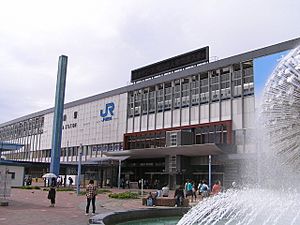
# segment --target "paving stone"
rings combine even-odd
[[[85,216],[86,196],[77,196],[75,192],[57,192],[56,199],[56,203],[55,207],[49,207],[50,202],[47,198],[48,192],[41,190],[34,190],[12,189],[11,197],[8,199],[9,205],[7,206],[0,206],[0,225],[40,225],[44,224],[57,225],[84,225],[88,224],[88,220],[92,215],[90,212],[89,216]],[[141,199],[122,200],[109,198],[107,194],[98,194],[96,202],[96,214],[117,211],[121,211],[133,209],[146,208],[141,203]],[[128,189],[111,189],[112,192],[119,192],[128,191]]]

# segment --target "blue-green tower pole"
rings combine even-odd
[[[65,88],[68,57],[63,55],[62,54],[59,58],[58,68],[57,79],[56,88],[55,101],[54,116],[53,121],[52,144],[51,153],[51,157],[50,172],[56,174],[57,176],[59,175],[60,165],[61,142],[62,132],[63,113],[64,107]]]

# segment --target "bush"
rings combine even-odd
[[[97,194],[110,193],[111,193],[111,191],[106,189],[97,189]],[[85,195],[86,193],[86,191],[80,191],[79,195],[80,194],[81,195]]]
[[[42,189],[38,186],[20,186],[22,187],[17,187],[17,188],[30,190],[34,189],[37,190]]]
[[[97,194],[110,193],[111,193],[111,191],[106,189],[98,189],[97,192]]]
[[[113,193],[109,194],[110,199],[111,198],[122,199],[137,199],[139,198],[137,193],[131,192],[125,192],[121,193]]]
[[[74,189],[72,188],[57,188],[57,191],[74,191]]]

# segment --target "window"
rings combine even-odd
[[[14,180],[15,178],[15,172],[9,172],[7,173],[11,175],[11,179]]]
[[[66,121],[67,120],[67,116],[66,113],[63,117],[63,121]]]
[[[171,133],[170,136],[170,146],[177,146],[177,133]]]
[[[78,112],[76,110],[74,113],[74,119],[77,119],[78,116]]]

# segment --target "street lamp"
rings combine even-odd
[[[77,182],[76,186],[77,188],[76,187],[77,191],[77,195],[79,195],[80,191],[80,182],[81,168],[82,154],[83,154],[82,151],[82,144],[80,144],[79,154],[78,167],[77,180],[76,184]]]

